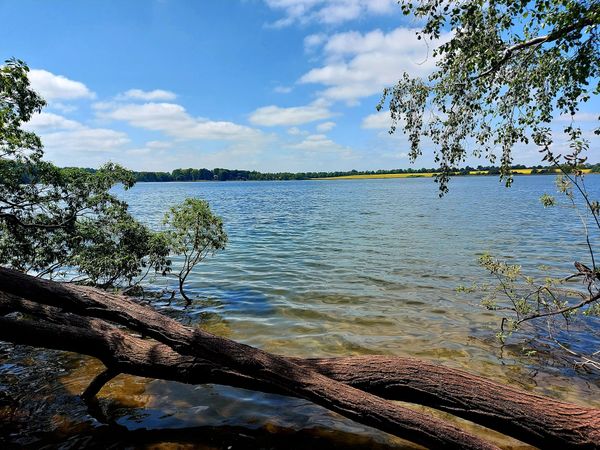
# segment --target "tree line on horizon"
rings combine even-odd
[[[176,169],[171,172],[152,172],[148,171],[134,172],[138,182],[202,181],[266,181],[289,180],[302,180],[318,178],[328,178],[357,175],[406,174],[436,173],[438,169],[430,168],[386,169],[357,171],[359,170],[318,172],[277,172],[265,173],[257,171],[217,168],[211,170],[206,168],[198,169],[188,168],[186,169]],[[500,175],[500,167],[479,165],[475,167],[468,166],[455,170],[456,175],[468,175],[472,172],[486,172],[490,175]],[[510,168],[514,170],[525,169],[532,169],[532,174],[550,174],[555,173],[555,167],[545,166],[540,165],[528,167],[524,165],[514,165]],[[595,172],[600,172],[600,164],[588,164],[584,167]]]
[[[313,172],[269,172],[265,173],[257,171],[218,168],[212,169],[201,168],[201,169],[189,168],[185,169],[176,169],[170,172],[154,171],[132,171],[135,182],[166,182],[189,181],[275,181],[304,180],[322,178],[328,178],[359,175],[410,174],[436,173],[439,169],[431,168],[420,168],[368,170],[361,171],[355,170],[345,171]],[[479,165],[475,167],[468,166],[455,170],[453,174],[461,176],[469,175],[473,172],[483,172],[487,175],[500,175],[500,167]],[[532,169],[531,174],[554,174],[557,167],[540,165],[528,167],[524,165],[512,165],[511,170]],[[98,169],[90,168],[65,167],[60,170],[67,172],[74,172],[81,171],[91,173],[96,173]],[[35,178],[35,174],[30,174],[26,171],[21,171],[22,175],[21,183],[28,183]],[[584,164],[581,168],[590,169],[592,173],[600,173],[600,163],[598,164]],[[0,165],[17,164],[13,161],[3,160]]]

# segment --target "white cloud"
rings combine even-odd
[[[322,45],[327,39],[327,35],[324,33],[313,34],[309,35],[304,38],[304,45],[305,51],[310,52],[314,51],[318,47]]]
[[[83,83],[69,79],[61,75],[56,75],[45,70],[34,69],[29,72],[29,78],[32,88],[39,93],[45,100],[54,100],[58,99],[69,100],[83,98],[95,99],[95,94]]]
[[[283,13],[284,17],[276,21],[272,26],[280,28],[297,23],[304,25],[312,22],[316,22],[324,24],[335,25],[345,22],[361,18],[367,15],[379,15],[388,14],[396,12],[400,15],[400,9],[397,4],[397,0],[265,0],[266,4],[270,7]]]
[[[50,109],[56,110],[61,112],[64,113],[70,113],[75,111],[79,108],[75,105],[61,102],[53,101],[46,106]]]
[[[154,149],[164,149],[169,148],[173,146],[173,142],[163,141],[150,141],[146,143],[146,147]]]
[[[273,105],[262,107],[257,109],[251,114],[249,119],[252,124],[263,126],[288,126],[299,125],[319,120],[326,119],[333,116],[333,114],[324,102],[317,101],[305,106],[293,107],[280,107]]]
[[[135,148],[126,150],[125,152],[127,155],[138,156],[143,156],[155,153],[155,150],[151,148],[147,147],[142,147],[140,148]]]
[[[25,128],[34,132],[40,136],[46,152],[53,154],[58,154],[75,156],[75,153],[95,153],[112,152],[122,149],[124,145],[129,143],[130,139],[126,133],[106,128],[93,128],[76,121],[54,113],[41,112],[32,116],[30,121],[25,124]],[[78,165],[72,159],[68,159],[67,165]]]
[[[336,123],[331,121],[330,121],[319,124],[316,128],[317,130],[318,131],[322,133],[330,131],[336,126]]]
[[[131,89],[117,97],[124,99],[129,99],[149,101],[167,101],[174,100],[177,96],[174,92],[158,89],[150,91],[145,91],[138,89]]]
[[[309,134],[305,131],[304,131],[297,127],[292,127],[287,130],[288,135],[295,136],[306,134]]]
[[[103,110],[107,110],[115,108],[120,104],[114,101],[98,101],[100,102],[95,102],[91,105],[94,110],[102,111]]]
[[[146,103],[141,104],[103,105],[98,114],[100,118],[126,121],[133,126],[149,130],[162,132],[169,136],[179,139],[190,140],[235,140],[254,139],[262,136],[261,132],[252,128],[225,121],[213,121],[202,118],[195,118],[189,115],[183,106],[171,103]]]
[[[325,64],[321,67],[313,69],[301,77],[300,82],[325,85],[326,89],[322,93],[322,97],[333,100],[342,100],[352,103],[361,98],[381,93],[383,88],[394,84],[405,71],[414,76],[425,76],[435,68],[435,62],[426,44],[416,36],[416,29],[398,28],[388,33],[376,30],[363,34],[356,32],[337,33],[329,38],[323,49]],[[451,35],[443,34],[440,43],[448,39]]]
[[[79,129],[53,132],[45,134],[40,134],[45,148],[61,152],[110,152],[118,150],[131,141],[125,133],[109,129],[101,128],[92,128],[84,127]]]
[[[29,122],[26,123],[26,128],[36,132],[52,129],[53,130],[62,130],[83,128],[82,124],[76,121],[68,119],[60,115],[52,113],[42,112],[32,116]]]
[[[383,152],[382,157],[392,159],[402,160],[406,160],[410,158],[409,157],[408,153],[404,152],[393,152],[391,153],[384,153]]]
[[[289,145],[289,148],[306,152],[317,153],[337,153],[344,157],[349,157],[354,155],[354,152],[349,148],[341,145],[333,141],[323,134],[314,134],[306,137],[305,139],[298,143]]]
[[[389,130],[392,124],[392,121],[389,110],[376,113],[372,114],[365,117],[362,122],[361,127],[365,129],[387,129]]]

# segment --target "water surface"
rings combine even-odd
[[[203,262],[189,277],[186,290],[199,300],[189,309],[176,308],[169,313],[188,324],[197,324],[216,333],[277,353],[298,356],[332,356],[370,354],[412,356],[434,360],[561,399],[600,407],[599,378],[567,368],[562,360],[541,362],[520,357],[520,343],[503,349],[495,339],[500,317],[480,307],[478,294],[456,293],[456,287],[486,277],[475,261],[484,250],[522,264],[525,270],[536,273],[541,263],[568,274],[574,260],[586,261],[585,239],[571,211],[559,208],[544,209],[538,200],[541,193],[554,193],[554,176],[517,177],[513,187],[506,190],[495,177],[468,177],[452,179],[450,193],[441,200],[432,179],[387,179],[379,180],[197,183],[140,183],[129,191],[118,190],[137,218],[159,230],[165,209],[189,197],[205,198],[223,219],[230,239],[226,250]],[[120,434],[99,426],[75,396],[101,367],[90,358],[4,346],[0,361],[0,402],[4,393],[13,400],[13,437],[29,429],[24,441],[36,443],[65,438],[74,445],[130,445],[132,439],[141,442],[187,442],[203,448],[336,448],[401,448],[409,444],[342,418],[304,401],[218,386],[192,386],[120,376],[101,392],[101,408],[122,428]],[[582,333],[577,344],[584,348],[599,348],[598,333]],[[520,443],[482,432],[507,448],[521,448]],[[600,176],[586,179],[591,193],[600,194]],[[157,279],[157,288],[174,288],[174,280]],[[32,405],[33,411],[16,411],[24,404]],[[148,430],[161,430],[166,434],[155,436]],[[39,413],[37,422],[28,419]],[[173,437],[167,432],[179,428]]]

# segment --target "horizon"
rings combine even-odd
[[[60,166],[98,167],[108,161],[117,162],[134,171],[170,171],[182,167],[239,167],[266,172],[366,171],[417,168],[408,161],[408,141],[399,128],[395,135],[389,135],[389,113],[375,111],[384,87],[395,84],[404,70],[413,75],[428,75],[436,64],[425,44],[417,40],[413,29],[419,24],[405,18],[395,0],[354,0],[343,8],[334,0],[307,2],[299,0],[244,0],[229,2],[178,3],[172,0],[86,3],[21,1],[17,2],[0,1],[0,13],[5,18],[0,40],[3,44],[3,58],[16,57],[30,65],[32,86],[48,100],[48,106],[27,125],[42,137],[47,159]],[[595,96],[575,118],[590,135],[600,107]],[[537,165],[541,162],[536,147],[516,146],[514,164]],[[418,160],[423,167],[435,167],[431,149]],[[559,130],[570,122],[570,117],[556,117],[552,129]],[[464,164],[488,165],[488,161],[471,157]],[[555,144],[557,151],[567,145],[560,135]],[[25,36],[21,26],[26,16],[29,29]],[[591,155],[590,163],[600,162]]]
[[[295,172],[291,171],[263,171],[255,169],[218,167],[208,168],[210,167],[182,167],[184,166],[169,170],[155,170],[151,171],[139,170],[130,170],[135,173],[167,173],[171,174],[176,171],[199,170],[205,170],[209,171],[222,170],[236,172],[255,172],[268,175],[282,173],[294,174],[311,173],[336,173],[341,172],[345,173],[356,172],[372,172],[389,173],[395,171],[429,171],[429,173],[435,173],[438,169],[434,167],[421,167],[413,166],[405,168],[373,169],[369,169],[363,170],[354,168],[346,170],[334,170],[319,171],[311,170]],[[480,171],[492,169],[496,169],[500,170],[500,166],[486,164],[488,165],[479,164],[473,167],[467,163],[466,165],[453,168],[458,171],[467,170]],[[553,169],[553,165],[543,164],[530,165],[516,164],[511,164],[511,170],[530,169]],[[98,168],[91,167],[71,166],[64,166],[60,169],[69,169],[98,170]],[[582,167],[590,167],[600,166],[600,163],[585,163]]]

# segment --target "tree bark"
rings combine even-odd
[[[303,360],[281,357],[188,328],[126,298],[91,289],[48,282],[0,268],[0,314],[19,310],[35,320],[20,320],[11,316],[0,317],[0,340],[43,347],[74,351],[97,357],[112,371],[195,384],[215,383],[305,398],[357,421],[434,448],[491,448],[488,444],[440,420],[385,401],[380,397],[423,404],[460,416],[541,447],[559,444],[567,448],[594,448],[600,437],[600,411],[557,401],[491,382],[464,372],[413,359],[376,356]],[[111,320],[154,337],[154,341],[137,337],[97,317]],[[23,296],[36,302],[23,300]]]

